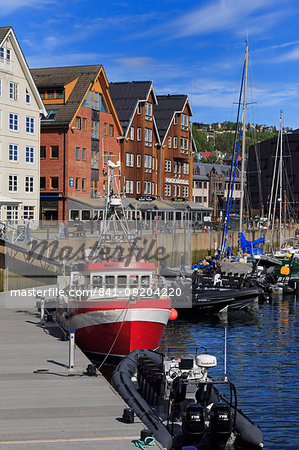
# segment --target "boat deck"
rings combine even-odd
[[[0,415],[0,448],[33,449],[82,449],[121,450],[133,448],[133,440],[138,439],[144,426],[136,416],[134,424],[126,424],[120,421],[125,404],[115,393],[102,375],[90,377],[83,374],[89,361],[77,347],[75,354],[75,369],[68,370],[68,342],[62,341],[62,333],[56,323],[51,323],[41,326],[38,312],[34,307],[10,306],[7,299],[0,298]]]

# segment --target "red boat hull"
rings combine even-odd
[[[76,330],[75,338],[77,343],[81,350],[89,356],[95,362],[102,361],[106,354],[115,359],[121,358],[125,356],[135,349],[147,349],[154,350],[159,347],[163,331],[169,319],[171,308],[170,299],[163,299],[161,300],[138,300],[133,304],[126,301],[71,301],[69,310],[71,318],[71,328]]]

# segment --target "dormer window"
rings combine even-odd
[[[152,104],[148,102],[146,102],[145,105],[145,119],[148,120],[152,120]]]

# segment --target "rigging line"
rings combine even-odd
[[[223,242],[226,241],[225,235],[226,231],[225,232],[226,225],[229,221],[228,217],[229,202],[229,198],[232,187],[231,182],[232,184],[232,175],[234,163],[236,148],[237,137],[238,135],[239,121],[241,106],[242,95],[244,82],[246,62],[246,58],[245,56],[243,67],[239,98],[237,117],[234,140],[232,156],[230,174],[228,187],[227,196],[225,215],[223,226],[222,240],[221,245],[221,250],[224,254],[225,247]],[[239,133],[239,143],[240,141],[242,124]],[[237,163],[238,156],[237,155],[236,162]]]

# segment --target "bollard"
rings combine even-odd
[[[75,331],[77,330],[69,330],[69,369],[70,369],[74,368],[75,360]]]
[[[42,325],[44,323],[45,307],[45,302],[44,298],[41,298],[40,308],[41,314],[41,321]]]

